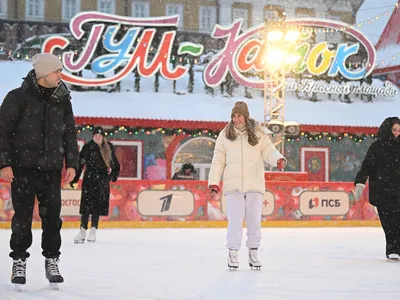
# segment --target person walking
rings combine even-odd
[[[386,250],[385,248],[386,257],[390,260],[400,260],[400,161],[400,119],[397,117],[389,117],[384,120],[379,129],[377,135],[377,140],[372,143],[369,148],[354,181],[356,187],[355,192],[355,197],[357,201],[361,198],[367,179],[369,182],[369,201],[371,205],[376,206],[380,220],[386,239]]]
[[[107,216],[109,212],[110,188],[110,182],[116,182],[120,171],[120,165],[114,151],[113,144],[106,139],[104,135],[104,129],[100,126],[96,126],[93,130],[93,138],[84,145],[80,153],[79,166],[78,172],[70,184],[72,188],[78,181],[85,165],[86,169],[83,180],[80,207],[81,220],[80,231],[74,239],[74,243],[84,243],[88,227],[89,215],[91,215],[91,228],[87,240],[89,242],[95,242],[96,240],[100,216]]]

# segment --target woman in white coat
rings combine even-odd
[[[283,169],[286,165],[286,160],[275,147],[268,135],[269,131],[264,127],[257,125],[255,121],[250,118],[247,105],[243,102],[236,102],[231,113],[231,120],[220,133],[217,139],[208,181],[208,185],[212,193],[218,193],[221,178],[223,174],[223,192],[226,197],[227,217],[228,221],[227,238],[227,246],[229,250],[228,267],[235,269],[239,267],[238,254],[241,244],[243,229],[243,220],[246,219],[247,233],[247,241],[246,245],[249,249],[249,267],[261,268],[261,264],[257,257],[257,252],[261,239],[261,224],[263,195],[265,191],[264,166],[264,161],[273,166]]]

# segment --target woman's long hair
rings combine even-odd
[[[245,117],[245,125],[248,136],[248,143],[252,146],[258,145],[259,139],[256,134],[256,130],[257,124],[255,120]],[[238,136],[235,130],[234,124],[232,120],[226,125],[225,130],[225,134],[227,139],[231,141],[234,141],[237,137]]]
[[[105,137],[103,136],[102,142],[100,146],[100,152],[103,159],[108,169],[109,167],[110,169],[111,161],[111,150],[107,141]]]

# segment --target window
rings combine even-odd
[[[7,18],[7,4],[8,0],[0,0],[0,18]]]
[[[310,8],[302,7],[298,7],[300,8],[296,8],[295,12],[295,16],[299,18],[315,17],[316,15],[315,10]]]
[[[115,9],[116,11],[115,5],[115,1],[117,0],[98,0],[97,4],[98,10],[99,11],[105,13],[111,14],[115,14]]]
[[[214,151],[215,144],[215,140],[210,138],[201,137],[192,139],[183,144],[178,150],[174,156],[173,160],[172,169],[172,176],[175,172],[179,171],[184,163],[188,162],[192,163],[195,168],[199,180],[208,180],[208,176],[210,169]]]
[[[248,11],[247,9],[239,8],[233,8],[233,20],[240,19],[240,18],[243,19],[242,28],[244,29],[248,28]]]
[[[142,172],[143,142],[139,141],[111,141],[114,146],[115,152],[121,167],[120,171],[119,180],[138,180],[142,179]]]
[[[150,15],[150,3],[148,2],[136,2],[136,1],[132,3],[132,16],[135,17],[142,18],[149,17]]]
[[[42,0],[27,0],[26,3],[26,9],[25,11],[27,20],[28,19],[44,19],[44,1]]]
[[[65,20],[69,20],[77,14],[81,9],[81,0],[63,0],[62,13],[62,18]]]
[[[173,4],[167,4],[166,7],[166,15],[169,16],[174,15],[178,15],[179,17],[179,21],[178,28],[182,28],[184,27],[183,24],[183,5]]]
[[[204,7],[200,7],[199,22],[199,29],[203,31],[212,31],[216,23],[216,7],[210,6],[206,6]]]
[[[269,21],[277,21],[285,18],[285,14],[283,8],[279,6],[272,5],[268,5],[270,6],[265,7],[264,14],[264,20]]]

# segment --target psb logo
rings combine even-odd
[[[310,199],[309,202],[309,207],[310,209],[317,208],[319,203],[319,199],[317,198],[313,198],[315,199]]]
[[[309,209],[315,209],[319,207],[319,206],[324,207],[340,207],[340,199],[320,199],[316,197],[309,200]]]
[[[140,192],[137,198],[137,204],[138,212],[143,216],[188,216],[192,214],[194,210],[195,204],[194,199],[194,195],[189,191],[161,190],[147,190]]]
[[[303,215],[315,216],[328,215],[326,216],[339,215],[345,215],[349,211],[350,201],[348,194],[345,192],[337,191],[304,191],[300,196],[300,210]]]

